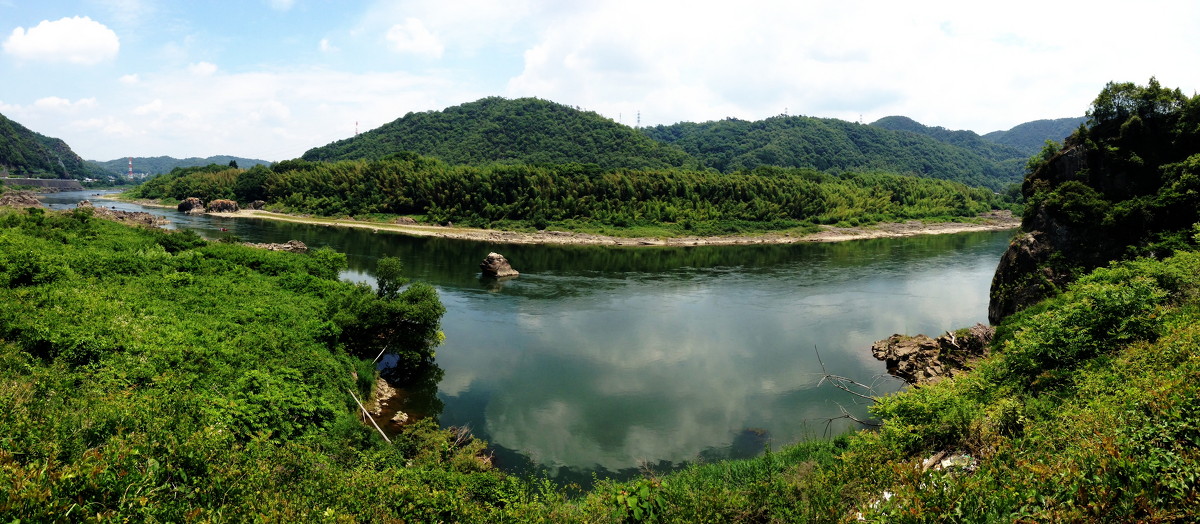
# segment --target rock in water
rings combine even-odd
[[[514,270],[504,256],[495,252],[491,252],[487,256],[484,261],[480,263],[480,268],[484,276],[497,277],[515,277],[519,275],[518,271]]]
[[[235,212],[239,211],[239,206],[235,201],[226,199],[217,199],[209,203],[206,208],[206,212]]]
[[[204,202],[200,199],[196,197],[188,197],[179,203],[177,207],[177,211],[188,213],[199,213],[204,211]]]

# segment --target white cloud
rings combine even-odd
[[[119,77],[119,82],[125,85],[133,85],[137,84],[140,80],[140,76],[137,74],[127,74]]]
[[[392,50],[404,54],[411,54],[434,59],[441,58],[444,51],[444,44],[417,18],[408,18],[401,24],[395,24],[387,31],[386,38]]]
[[[43,110],[50,110],[64,112],[69,112],[80,109],[93,108],[98,104],[96,98],[87,98],[78,100],[74,102],[64,98],[51,96],[39,99],[34,102],[34,107]]]
[[[283,11],[287,11],[291,9],[295,4],[295,0],[267,0],[268,5],[274,10]]]
[[[318,44],[318,49],[321,51],[326,53],[338,51],[337,47],[333,46],[328,38],[322,38]]]
[[[114,31],[102,24],[87,17],[71,17],[51,22],[46,20],[27,30],[22,27],[15,28],[2,45],[5,52],[22,60],[32,61],[63,62],[86,65],[90,65],[114,59],[117,55],[120,47],[119,39]]]
[[[188,67],[188,72],[193,75],[203,77],[210,76],[217,72],[218,68],[216,65],[208,62],[201,61],[196,63],[190,64]]]

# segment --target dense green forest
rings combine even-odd
[[[237,167],[248,168],[258,165],[270,165],[269,161],[224,155],[218,155],[205,158],[193,157],[180,159],[167,156],[149,157],[133,157],[133,170],[136,176],[165,174],[178,167],[201,167],[214,164],[223,165],[229,165],[232,161]],[[116,176],[127,176],[130,158],[119,158],[114,160],[104,161],[87,161],[88,163]]]
[[[1046,119],[1027,122],[1016,126],[1006,131],[995,131],[982,135],[984,139],[1003,145],[1011,146],[1017,149],[1025,156],[1032,156],[1038,153],[1044,145],[1046,140],[1061,142],[1088,121],[1086,117],[1073,117],[1071,118]]]
[[[300,160],[244,170],[219,167],[183,169],[147,182],[126,194],[131,197],[180,200],[194,195],[203,199],[229,198],[244,202],[263,199],[270,209],[327,216],[416,215],[429,222],[507,229],[518,228],[596,230],[656,226],[673,235],[702,235],[789,229],[812,230],[816,224],[856,225],[895,220],[973,217],[1002,205],[999,197],[991,191],[946,181],[877,173],[826,174],[809,169],[759,168],[753,171],[726,174],[675,169],[605,171],[593,165],[533,166],[529,165],[451,166],[438,160],[409,154],[376,161],[309,162]]]
[[[0,114],[0,171],[7,171],[9,175],[18,177],[75,179],[82,180],[86,178],[112,178],[87,163],[71,150],[69,146],[60,139],[45,136],[35,132]]]
[[[1200,220],[1200,96],[1185,97],[1178,89],[1167,89],[1153,79],[1144,87],[1131,83],[1109,83],[1088,110],[1088,123],[1061,144],[1050,144],[1030,162],[1031,172],[1021,188],[1029,204],[1022,223],[1024,234],[1005,254],[993,285],[990,312],[993,321],[1054,293],[1078,276],[1111,261],[1144,255],[1163,256],[1188,243],[1192,225]]]
[[[985,142],[977,150],[963,145],[943,142],[920,133],[898,131],[875,125],[864,125],[833,119],[798,116],[778,116],[758,121],[731,119],[701,123],[683,123],[645,128],[641,132],[657,140],[677,146],[699,159],[701,165],[723,172],[731,172],[765,166],[801,167],[829,171],[872,169],[948,180],[999,190],[1020,180],[1027,157],[1010,148]]]
[[[450,164],[480,165],[494,163],[554,164],[573,163],[597,164],[605,169],[686,167],[693,165],[693,160],[681,150],[650,140],[633,129],[594,113],[535,98],[509,99],[491,97],[437,111],[413,113],[360,135],[307,151],[301,158],[308,161],[377,160],[395,153],[410,152],[436,157]]]

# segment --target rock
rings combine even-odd
[[[177,211],[188,213],[198,213],[204,211],[204,202],[200,199],[196,197],[188,197],[179,203],[177,207]]]
[[[504,256],[491,251],[479,266],[484,276],[495,277],[515,277],[519,275],[518,271],[514,270]]]
[[[266,203],[262,200],[255,200],[249,204],[249,209],[255,210],[259,210],[263,209]]]
[[[417,224],[416,220],[410,217],[403,216],[395,219],[394,222],[395,224],[404,225],[415,225]]]
[[[25,191],[9,191],[0,196],[0,206],[21,208],[38,207],[44,207],[42,203],[36,197],[33,192]]]
[[[296,240],[290,240],[286,243],[243,243],[248,246],[274,251],[284,251],[298,253],[303,253],[307,251],[307,247],[302,241]]]
[[[217,199],[208,204],[205,210],[208,212],[235,212],[239,211],[239,207],[236,201],[225,199]]]
[[[926,384],[935,382],[946,376],[952,376],[957,372],[969,369],[972,362],[986,353],[994,334],[994,329],[978,323],[971,328],[933,338],[923,335],[909,336],[897,334],[873,344],[871,349],[874,357],[885,361],[889,373],[912,384]]]

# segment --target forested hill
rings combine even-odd
[[[976,153],[986,159],[998,162],[1011,161],[1015,160],[1020,162],[1022,167],[1025,160],[1040,150],[1044,140],[1038,142],[1037,148],[1031,152],[1025,153],[1015,147],[998,143],[985,139],[973,131],[965,130],[951,130],[938,126],[927,126],[907,117],[901,116],[890,116],[879,119],[869,125],[897,131],[913,132],[926,136],[943,143],[963,148]],[[1060,142],[1069,132],[1053,138]]]
[[[7,171],[10,176],[41,178],[82,179],[97,176],[98,173],[81,158],[62,140],[39,134],[0,114],[0,172]]]
[[[508,99],[489,97],[439,111],[412,113],[368,132],[307,151],[301,158],[312,161],[377,160],[396,153],[409,152],[436,157],[450,164],[479,165],[493,163],[556,164],[575,163],[598,164],[602,169],[692,167],[695,161],[680,149],[657,142],[628,127],[594,113],[535,98]]]
[[[779,116],[757,121],[730,119],[700,123],[683,123],[642,129],[648,137],[678,146],[699,159],[702,166],[728,172],[754,168],[761,165],[814,168],[822,170],[852,170],[875,169],[956,181],[972,185],[999,189],[1021,180],[1025,158],[1011,150],[1008,157],[998,151],[983,152],[943,142],[922,134],[832,119],[797,116]]]
[[[200,167],[215,164],[225,166],[234,161],[238,167],[247,169],[256,165],[270,165],[270,161],[223,155],[218,155],[205,158],[193,157],[181,159],[167,156],[149,157],[132,157],[134,174],[148,175],[165,174],[178,167]],[[129,158],[120,158],[106,161],[86,161],[110,174],[123,175],[128,172],[129,164]]]
[[[1060,142],[1086,122],[1086,117],[1067,118],[1037,120],[1021,124],[1006,131],[995,131],[982,135],[984,139],[1000,144],[1015,147],[1027,156],[1031,156],[1039,152],[1047,139]]]

